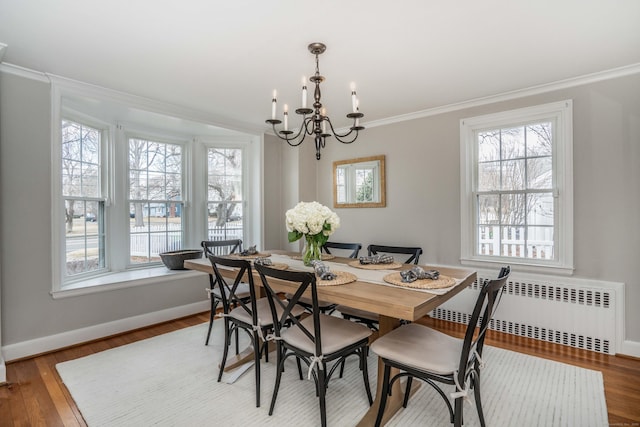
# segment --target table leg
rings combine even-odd
[[[392,387],[392,395],[388,397],[382,422],[382,426],[386,424],[402,406],[405,393],[400,381],[396,381]],[[376,397],[373,404],[358,424],[358,426],[365,427],[374,426],[377,416],[380,400],[384,367],[382,360],[378,357],[378,376]],[[379,336],[382,336],[396,328],[400,325],[400,320],[384,316],[380,316],[379,321]],[[414,381],[410,394],[415,393],[420,385],[418,381]],[[391,377],[399,372],[396,368],[391,368]]]
[[[229,356],[225,365],[224,372],[228,372],[237,368],[249,362],[254,362],[254,352],[253,345],[249,345],[237,355]],[[270,353],[276,350],[276,344],[272,341],[268,341],[268,352]]]

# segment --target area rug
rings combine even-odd
[[[56,368],[89,426],[314,426],[320,424],[319,407],[312,380],[299,380],[295,363],[286,366],[273,416],[268,415],[275,374],[274,356],[269,363],[262,363],[262,406],[255,408],[254,367],[250,368],[233,383],[217,382],[218,366],[222,352],[222,322],[215,322],[209,347],[204,345],[207,323],[58,364]],[[604,426],[608,423],[602,373],[492,347],[485,347],[486,366],[483,371],[483,404],[487,426]],[[344,378],[333,378],[329,385],[327,400],[328,426],[354,426],[367,410],[368,406],[356,357],[347,362]],[[447,408],[431,387],[423,385],[410,401],[408,407],[399,411],[387,426],[410,426],[419,425],[450,426]],[[479,425],[472,397],[470,404],[464,405],[465,426]],[[375,394],[377,358],[373,354],[368,357],[371,386]]]

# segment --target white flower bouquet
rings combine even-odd
[[[340,220],[336,213],[332,211],[327,207],[315,201],[313,202],[300,202],[294,208],[290,209],[286,212],[286,225],[288,233],[288,242],[294,242],[304,237],[306,245],[303,254],[303,261],[308,264],[315,259],[321,259],[320,249],[327,241],[329,237],[340,225]]]

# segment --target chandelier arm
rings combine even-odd
[[[313,134],[308,130],[308,125],[311,121],[311,117],[307,117],[303,119],[303,122],[298,132],[295,136],[288,136],[291,134],[285,134],[283,136],[276,130],[275,123],[272,123],[273,130],[275,135],[282,140],[286,141],[290,146],[295,147],[300,145],[305,139],[307,134],[309,135]],[[299,138],[302,133],[302,138],[297,142],[294,141]],[[305,131],[303,134],[303,130]]]
[[[343,139],[354,133],[354,129],[350,129],[347,133],[343,134],[338,134],[334,128],[329,117],[326,117],[326,121],[328,122],[332,132],[333,136],[340,142],[345,144],[349,144],[353,142],[357,139],[358,135],[358,130],[355,130],[355,134],[351,140],[349,140]]]

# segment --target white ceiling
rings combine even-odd
[[[327,79],[322,85],[322,101],[336,125],[348,124],[342,117],[350,111],[350,82],[356,83],[364,123],[399,116],[640,63],[640,0],[407,0],[392,2],[377,0],[274,1],[258,0],[121,0],[99,1],[75,0],[1,0],[0,5],[0,43],[6,44],[3,62],[210,113],[213,122],[246,129],[268,129],[264,122],[271,114],[271,91],[278,89],[279,109],[287,102],[292,110],[299,107],[301,77],[314,74],[314,57],[306,50],[309,43],[318,41],[327,44],[327,51],[320,58],[320,72]]]

